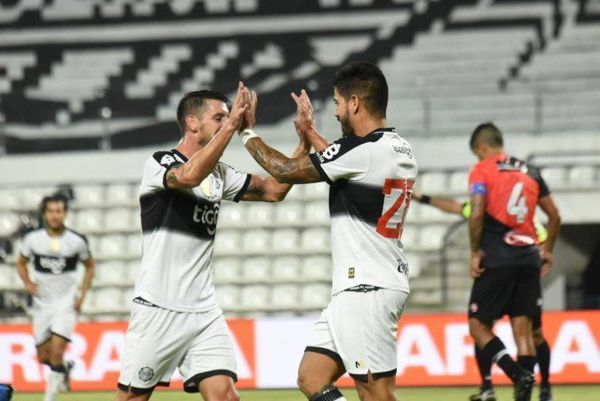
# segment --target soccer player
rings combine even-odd
[[[182,137],[175,149],[156,152],[146,160],[140,190],[141,219],[143,234],[143,254],[136,281],[120,376],[118,381],[117,400],[149,400],[156,385],[167,385],[176,367],[184,378],[184,391],[192,393],[200,392],[205,401],[236,401],[240,399],[233,381],[237,380],[234,345],[221,309],[217,306],[212,278],[212,255],[218,215],[221,201],[281,201],[292,186],[278,183],[275,179],[242,173],[218,161],[238,127],[253,126],[256,100],[241,82],[230,112],[227,98],[220,92],[205,90],[188,93],[180,100],[177,110],[177,118]],[[307,153],[308,147],[301,142],[295,155]]]
[[[469,179],[472,212],[468,219],[471,250],[470,272],[474,282],[469,303],[469,322],[470,332],[485,358],[490,359],[499,365],[515,385],[515,397],[517,401],[529,400],[534,379],[532,374],[535,363],[535,347],[532,334],[532,319],[538,314],[541,303],[540,269],[550,271],[553,261],[553,250],[560,226],[560,214],[538,169],[504,153],[502,134],[496,126],[486,122],[475,129],[470,140],[470,148],[480,161],[472,168]],[[508,354],[503,343],[492,331],[493,322],[505,314],[509,315],[518,353],[518,365]],[[537,247],[534,213],[537,205],[548,215],[547,238],[540,251]]]
[[[316,130],[308,97],[304,91],[300,97],[293,95],[301,112],[295,126],[319,152],[295,158],[288,158],[269,146],[251,130],[242,131],[242,139],[248,151],[260,165],[281,183],[307,183],[325,181],[330,184],[329,204],[331,219],[332,256],[334,265],[332,299],[315,325],[313,338],[306,349],[299,367],[298,386],[307,398],[313,401],[345,400],[334,383],[347,371],[354,380],[361,401],[395,401],[394,389],[397,363],[396,342],[397,325],[409,293],[407,273],[408,264],[403,254],[400,239],[414,181],[417,174],[417,165],[410,145],[391,128],[387,128],[386,117],[388,86],[382,71],[372,63],[356,62],[343,66],[336,72],[334,83],[335,114],[341,125],[343,137],[330,144]]]
[[[532,332],[536,350],[536,358],[539,366],[541,379],[541,383],[539,401],[552,401],[549,369],[550,365],[551,350],[546,340],[543,335],[541,317],[543,305],[539,304],[532,322]],[[475,345],[475,357],[482,381],[479,393],[471,396],[469,401],[495,401],[496,397],[491,380],[491,372],[492,360],[486,357],[479,348]],[[412,198],[417,201],[423,204],[427,204],[449,213],[458,214],[467,219],[471,216],[471,207],[470,202],[459,202],[454,199],[444,197],[430,196],[414,191]],[[534,219],[535,229],[538,244],[542,244],[547,240],[548,233],[545,227],[536,219]],[[549,273],[548,267],[552,267],[547,264],[542,271],[542,277]]]
[[[60,194],[44,197],[41,204],[41,211],[44,223],[43,227],[29,232],[24,236],[17,266],[18,272],[27,292],[33,296],[33,328],[39,362],[50,366],[51,370],[46,387],[44,401],[53,401],[59,391],[69,391],[69,373],[73,363],[63,361],[65,350],[72,336],[78,313],[92,282],[95,264],[90,252],[87,240],[84,236],[66,227],[65,220],[68,208],[67,199]],[[77,291],[76,270],[79,260],[85,264],[85,272],[79,295]],[[34,274],[30,277],[27,266],[31,260]]]

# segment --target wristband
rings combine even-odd
[[[421,194],[421,198],[419,202],[423,204],[430,204],[431,201],[431,197],[423,194],[422,196]]]
[[[259,137],[252,129],[246,128],[248,129],[244,129],[240,134],[241,139],[245,147],[246,144],[250,139]]]

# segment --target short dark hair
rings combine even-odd
[[[49,203],[60,202],[62,202],[64,207],[65,213],[68,209],[68,199],[64,195],[60,193],[57,193],[52,195],[46,196],[42,199],[40,206],[40,210],[42,214],[44,214],[47,208]]]
[[[372,63],[363,61],[357,61],[344,65],[336,71],[333,84],[340,95],[347,99],[353,94],[360,97],[364,100],[367,110],[371,113],[383,118],[385,118],[388,101],[388,87],[386,79],[383,73],[379,67]]]
[[[495,148],[499,148],[503,147],[503,139],[501,131],[491,122],[487,122],[481,124],[476,127],[471,136],[469,144],[471,149],[474,150],[477,145],[482,142],[490,146]]]
[[[200,90],[187,93],[179,102],[177,109],[177,120],[182,136],[185,134],[185,116],[194,110],[202,107],[207,99],[219,100],[225,103],[229,108],[229,100],[223,93],[212,90]]]

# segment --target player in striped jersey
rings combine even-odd
[[[387,82],[381,70],[374,63],[356,62],[340,67],[334,80],[334,98],[337,118],[341,124],[343,136],[331,144],[316,131],[309,99],[304,91],[300,97],[294,96],[300,111],[296,125],[298,131],[308,139],[317,152],[304,156],[288,158],[266,144],[251,130],[242,131],[242,139],[248,151],[260,165],[280,182],[293,183],[307,183],[325,181],[330,185],[329,204],[331,219],[331,239],[333,266],[332,299],[315,325],[313,338],[306,349],[300,365],[298,383],[301,391],[312,401],[345,400],[335,383],[346,371],[353,377],[360,400],[394,401],[397,362],[396,351],[397,326],[409,293],[408,266],[400,240],[417,170],[416,160],[409,143],[385,123],[388,94]]]
[[[550,365],[551,351],[542,331],[542,305],[540,304],[536,313],[532,320],[533,337],[536,348],[536,358],[539,366],[541,379],[540,397],[540,401],[552,401],[549,366]],[[467,220],[471,214],[471,203],[467,201],[462,203],[454,199],[445,197],[431,196],[415,191],[413,193],[413,199],[423,204],[427,204],[446,212],[460,215]],[[496,397],[491,380],[491,372],[492,360],[486,357],[480,348],[475,346],[475,357],[482,381],[479,393],[471,396],[469,401],[495,401]],[[544,225],[536,218],[534,221],[537,240],[538,244],[543,244],[548,237],[548,233]],[[543,277],[549,273],[548,267],[546,264],[541,272]]]
[[[80,234],[67,228],[64,224],[68,207],[66,197],[54,195],[43,198],[41,209],[44,224],[42,228],[29,232],[24,236],[17,266],[18,272],[28,293],[33,296],[33,326],[38,358],[40,363],[49,365],[51,370],[46,388],[44,401],[53,401],[60,390],[65,391],[69,390],[69,372],[73,363],[65,363],[63,358],[68,342],[70,342],[77,317],[93,278],[95,265],[86,238]],[[81,288],[77,295],[76,268],[80,261],[84,263],[86,270]],[[30,261],[33,266],[33,274],[30,278],[27,266]]]

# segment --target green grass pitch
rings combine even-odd
[[[476,388],[468,387],[422,387],[420,388],[398,388],[397,393],[398,401],[467,401],[469,395],[473,393]],[[554,386],[553,397],[555,401],[600,401],[600,384],[596,385],[564,386]],[[305,399],[299,391],[295,390],[248,390],[240,392],[242,401],[304,401]],[[79,392],[77,393],[61,394],[57,397],[57,401],[114,401],[114,393],[110,392],[95,393],[91,392]],[[157,401],[183,401],[202,400],[198,394],[192,395],[177,391],[157,391],[150,400]],[[40,393],[16,393],[13,398],[14,401],[41,401],[44,395]],[[504,386],[497,386],[496,390],[498,401],[512,401],[512,388]],[[354,389],[342,389],[344,394],[348,401],[359,401]],[[535,389],[531,401],[537,401],[537,389]]]

